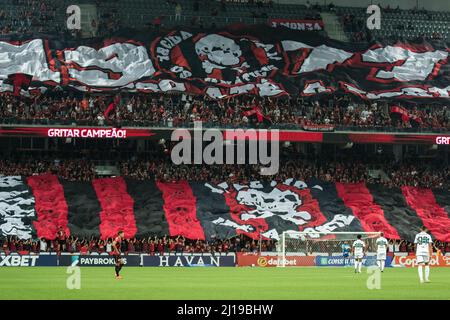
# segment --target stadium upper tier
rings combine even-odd
[[[156,0],[139,0],[105,1],[81,0],[76,3],[88,12],[89,19],[88,24],[93,20],[97,20],[100,33],[105,33],[119,27],[142,28],[148,27],[158,17],[162,18],[162,24],[166,27],[172,27],[176,25],[201,26],[209,27],[213,23],[218,27],[236,23],[252,24],[265,23],[270,18],[315,19],[321,17],[317,10],[309,9],[302,5],[290,5],[270,3],[259,4],[256,2],[252,4],[233,3],[205,0],[180,0],[176,1]],[[74,3],[68,0],[51,1],[47,0],[4,0],[0,12],[0,29],[3,34],[16,32],[37,31],[49,32],[62,31],[66,25],[66,8]]]
[[[370,31],[365,28],[367,16],[365,8],[337,7],[335,12],[340,18],[341,23],[343,24],[344,30],[348,35],[350,40],[357,41],[364,41],[388,39],[394,40],[401,39],[414,39],[419,38],[447,40],[450,29],[450,12],[434,12],[423,10],[404,10],[389,8],[382,8],[382,18],[381,29],[377,29]]]
[[[76,1],[86,13],[83,19],[85,27],[97,29],[94,33],[88,33],[84,35],[106,35],[121,28],[133,28],[142,29],[156,24],[169,28],[179,25],[204,28],[221,27],[236,23],[251,24],[267,23],[268,19],[321,19],[321,13],[325,12],[338,15],[350,41],[365,41],[390,38],[399,39],[414,39],[420,37],[432,39],[447,39],[449,31],[450,12],[434,12],[423,10],[402,10],[388,7],[382,8],[382,19],[381,30],[368,31],[364,25],[367,18],[366,8],[313,5],[293,4],[280,4],[273,1],[238,3],[225,1],[197,0],[127,0],[106,1],[81,0]],[[51,1],[47,0],[3,0],[0,12],[0,34],[35,32],[54,32],[65,33],[67,15],[66,8],[74,3],[68,0]]]

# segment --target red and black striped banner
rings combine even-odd
[[[364,183],[336,183],[337,192],[339,197],[343,199],[345,205],[351,209],[355,217],[358,218],[365,232],[376,231],[384,231],[386,238],[398,239],[399,235],[396,229],[386,220],[383,209],[378,204],[374,202],[373,197]]]
[[[118,230],[124,230],[126,237],[171,236],[181,235],[191,239],[229,238],[239,234],[244,234],[255,239],[277,239],[286,230],[330,232],[337,231],[383,231],[388,238],[412,240],[421,225],[425,225],[436,239],[450,242],[450,196],[448,191],[440,189],[422,189],[415,187],[389,188],[379,185],[332,183],[314,179],[305,182],[293,179],[277,182],[221,183],[178,181],[174,182],[140,181],[120,177],[96,179],[90,182],[68,182],[50,174],[27,177],[0,177],[0,234],[5,235],[16,235],[22,238],[39,237],[54,239],[60,226],[69,234],[80,236],[99,236],[104,239],[114,236]]]

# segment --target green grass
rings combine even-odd
[[[430,278],[433,283],[419,284],[416,268],[388,268],[382,275],[380,290],[367,290],[366,282],[369,276],[364,268],[362,274],[354,274],[352,268],[328,267],[272,268],[172,268],[126,267],[122,270],[123,280],[116,280],[113,276],[113,268],[99,267],[81,267],[81,290],[70,290],[66,288],[67,273],[65,267],[1,267],[0,272],[0,299],[125,299],[281,299],[450,299],[450,268],[431,268]]]

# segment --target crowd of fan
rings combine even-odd
[[[186,239],[182,236],[173,237],[165,236],[161,237],[153,236],[146,238],[139,238],[123,239],[121,246],[121,252],[126,254],[131,253],[146,253],[154,255],[161,255],[165,253],[215,253],[246,252],[271,251],[276,251],[275,242],[272,240],[262,240],[260,244],[259,241],[241,235],[233,238],[224,240],[216,239],[210,241]],[[83,254],[95,252],[100,253],[108,253],[112,252],[112,238],[102,240],[97,237],[82,237],[70,236],[58,237],[53,240],[49,240],[44,238],[33,240],[34,239],[25,240],[12,236],[0,240],[1,245],[0,247],[3,251],[16,252],[26,251],[31,252],[79,252]]]
[[[152,255],[162,255],[168,253],[209,253],[214,254],[244,252],[277,252],[277,242],[273,240],[254,240],[243,235],[224,240],[216,239],[211,241],[187,239],[181,236],[174,237],[164,236],[161,237],[153,236],[146,238],[137,238],[125,239],[121,245],[121,250],[124,254],[135,253],[146,253]],[[53,240],[48,240],[44,238],[23,240],[13,236],[0,238],[0,250],[6,253],[15,252],[27,253],[52,252],[70,252],[68,253],[78,252],[82,254],[97,253],[111,253],[113,250],[112,246],[113,238],[103,239],[96,237],[83,237],[69,236],[62,239],[56,238]],[[414,243],[406,240],[389,240],[388,253],[414,253]],[[433,243],[434,251],[440,250],[441,254],[450,253],[450,243],[443,242],[436,240]],[[328,251],[340,252],[341,248],[338,244],[335,248],[323,248]]]
[[[425,165],[418,160],[414,161],[410,160],[399,163],[389,159],[385,154],[371,160],[350,158],[335,160],[317,160],[305,159],[298,155],[292,155],[281,160],[280,167],[277,174],[264,176],[260,174],[260,167],[256,165],[175,165],[171,162],[169,154],[161,154],[150,156],[135,157],[125,161],[116,161],[120,176],[138,180],[176,181],[180,180],[199,181],[209,181],[217,184],[225,181],[229,183],[248,183],[255,180],[266,181],[284,181],[290,178],[305,181],[315,178],[331,182],[354,183],[363,182],[381,184],[387,187],[393,187],[412,186],[428,188],[450,188],[450,167],[443,165]],[[60,160],[28,157],[14,159],[6,157],[0,160],[0,175],[10,176],[15,175],[29,176],[39,174],[52,173],[68,181],[91,181],[98,177],[93,161],[77,159]]]
[[[245,127],[259,124],[244,111],[257,107],[269,119],[273,126],[287,125],[299,128],[309,125],[325,125],[368,129],[387,128],[416,130],[421,129],[431,129],[450,130],[450,107],[439,105],[404,106],[412,120],[404,120],[390,112],[390,106],[386,103],[374,103],[357,101],[346,95],[318,99],[290,98],[257,98],[249,96],[232,97],[225,100],[214,100],[207,97],[197,97],[172,94],[132,94],[121,97],[119,102],[111,112],[105,112],[114,98],[101,95],[95,96],[74,96],[61,93],[50,95],[40,95],[33,98],[28,98],[5,95],[0,97],[0,121],[7,123],[47,124],[51,123],[72,124],[147,126],[165,126],[174,127],[191,125],[195,120],[217,126]]]
[[[406,240],[389,240],[388,251],[391,252],[404,252],[413,253],[415,248],[415,246],[413,242]],[[450,253],[450,242],[444,242],[436,240],[434,240],[433,245],[434,252],[435,251],[439,250],[442,254],[449,253]]]
[[[158,161],[145,161],[138,160],[122,162],[120,166],[121,174],[128,177],[141,180],[150,179],[155,179],[163,181],[174,181],[186,179],[192,181],[210,181],[217,184],[225,181],[229,183],[246,183],[257,180],[267,180],[284,181],[290,178],[303,181],[307,181],[313,178],[331,182],[354,183],[362,182],[382,184],[388,187],[414,186],[428,188],[450,188],[450,171],[449,167],[437,168],[428,167],[418,163],[412,164],[400,164],[393,162],[387,162],[383,164],[369,164],[364,161],[347,160],[337,161],[318,162],[301,160],[295,161],[291,160],[280,164],[279,172],[273,176],[261,176],[258,166],[221,165],[199,166],[180,165],[176,166],[166,162]],[[369,169],[381,169],[388,176],[384,178],[379,175],[369,175]]]
[[[91,181],[96,177],[94,164],[90,161],[80,159],[78,160],[63,160],[65,161],[53,160],[30,159],[27,161],[17,161],[9,159],[0,159],[0,175],[11,176],[18,175],[29,176],[48,173],[55,173],[61,178],[68,181]]]

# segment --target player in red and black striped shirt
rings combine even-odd
[[[115,261],[115,269],[116,279],[122,279],[122,278],[119,274],[120,271],[124,263],[120,256],[121,252],[121,244],[124,237],[124,235],[123,231],[119,231],[117,236],[114,240],[112,244],[113,251],[112,253],[114,257]]]

